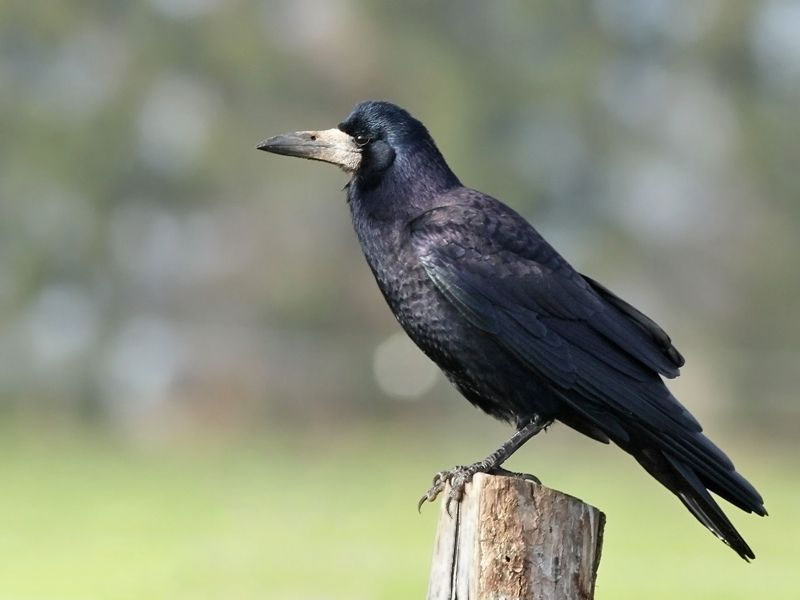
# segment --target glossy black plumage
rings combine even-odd
[[[735,469],[724,453],[702,434],[699,423],[671,394],[660,377],[675,378],[684,360],[661,327],[600,284],[574,270],[521,216],[494,198],[463,186],[451,171],[422,124],[400,108],[382,101],[360,103],[339,129],[364,142],[360,164],[346,190],[355,229],[369,265],[393,313],[408,335],[439,367],[468,400],[490,414],[521,427],[536,416],[545,420],[558,420],[599,441],[611,441],[632,455],[649,473],[679,497],[693,515],[745,559],[755,556],[709,494],[710,490],[745,511],[766,514],[760,495]]]

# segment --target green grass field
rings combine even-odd
[[[171,599],[401,599],[424,598],[437,509],[427,506],[420,517],[414,507],[435,469],[478,458],[507,432],[493,424],[456,440],[437,437],[436,432],[397,426],[382,434],[376,429],[332,430],[212,439],[197,436],[171,443],[132,444],[95,434],[8,430],[0,443],[0,519],[0,600]],[[695,522],[682,506],[618,451],[586,441],[569,432],[553,431],[524,448],[509,466],[537,473],[546,484],[577,496],[605,510],[608,519],[597,593],[599,600],[699,598],[706,599],[800,599],[800,527],[795,513],[800,487],[795,455],[753,443],[729,450],[765,495],[772,516],[762,519],[728,510],[759,557],[753,564],[746,564]]]

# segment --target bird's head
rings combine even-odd
[[[393,166],[398,159],[411,164],[415,155],[425,155],[425,163],[433,165],[440,162],[445,171],[454,178],[446,165],[424,125],[402,108],[385,101],[365,101],[356,105],[350,115],[335,128],[315,131],[302,131],[271,137],[260,143],[256,148],[269,152],[331,163],[361,179],[378,179]]]

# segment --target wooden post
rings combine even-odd
[[[443,500],[436,537],[427,600],[591,600],[594,595],[596,573],[600,558],[605,517],[603,513],[575,498],[524,479],[477,474],[467,487],[462,501],[451,505],[452,518],[446,513]]]

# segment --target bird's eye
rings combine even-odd
[[[363,134],[358,134],[354,137],[356,144],[360,147],[367,145],[371,140],[371,136],[361,133]]]

